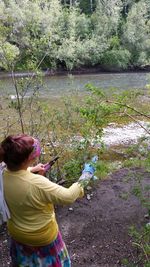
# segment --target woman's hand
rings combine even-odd
[[[45,164],[40,163],[35,166],[31,167],[30,168],[30,172],[35,173],[39,173],[37,174],[44,175],[45,173]]]

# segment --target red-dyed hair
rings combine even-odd
[[[11,135],[6,138],[1,142],[0,149],[0,162],[4,161],[7,166],[8,169],[13,171],[18,170],[21,165],[29,156],[33,150],[33,146],[34,140],[31,136],[23,134],[18,134],[20,135]]]

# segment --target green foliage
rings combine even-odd
[[[96,11],[94,12],[92,16],[92,20],[94,28],[94,34],[101,36],[103,36],[106,38],[110,38],[110,36],[117,33],[118,26],[120,18],[120,14],[122,5],[122,2],[119,0],[110,1],[106,0],[101,0],[97,2],[97,4]]]
[[[106,177],[110,172],[110,166],[108,162],[101,160],[97,162],[96,167],[96,173],[95,175],[99,178],[97,179],[102,179]]]
[[[124,258],[124,260],[123,258],[121,262],[123,266],[124,267],[139,267],[137,265],[133,263],[134,264],[130,263],[128,259]]]
[[[80,177],[81,173],[81,162],[77,159],[71,159],[71,160],[66,162],[63,167],[63,170],[65,174],[65,178],[66,176],[68,181],[71,180],[71,183],[73,179],[74,181],[78,179]]]
[[[116,69],[125,69],[132,66],[144,66],[150,64],[150,28],[149,5],[149,0],[132,1],[110,0],[91,1],[87,3],[85,0],[77,5],[74,1],[70,8],[66,7],[65,3],[61,4],[58,0],[49,1],[45,0],[33,1],[19,1],[10,0],[6,1],[2,0],[0,4],[0,40],[3,40],[1,53],[1,63],[0,67],[8,70],[9,66],[15,64],[15,68],[19,69],[28,69],[33,70],[35,65],[41,62],[40,66],[43,70],[48,68],[55,69],[61,67],[70,70],[84,66],[95,66],[99,65],[109,70],[113,68]]]
[[[87,88],[90,93],[88,97],[86,98],[85,99],[84,103],[77,108],[77,110],[81,115],[87,123],[88,130],[91,134],[91,132],[95,133],[95,136],[99,135],[101,136],[103,132],[103,128],[111,122],[113,122],[117,120],[119,122],[125,118],[136,117],[136,115],[141,114],[142,114],[139,110],[132,107],[132,104],[135,99],[139,97],[140,93],[141,92],[125,91],[121,92],[123,93],[118,93],[118,90],[114,91],[114,90],[107,92],[101,89],[96,87],[89,84],[88,83]]]
[[[110,69],[127,69],[129,67],[130,63],[131,54],[130,53],[128,50],[123,50],[113,49],[109,51],[106,51],[103,55],[101,62],[104,67],[107,68],[109,66]],[[113,46],[118,46],[118,44],[113,43]]]
[[[135,158],[130,158],[126,160],[125,160],[123,164],[123,167],[128,167],[129,168],[134,166],[135,167],[142,167],[143,166],[143,162],[142,164],[141,159]]]
[[[120,40],[118,36],[115,36],[111,37],[109,41],[110,43],[110,48],[113,49],[119,49],[120,47]]]
[[[17,58],[18,57],[20,52],[17,46],[13,45],[8,42],[4,40],[0,40],[0,67],[5,69],[9,71],[13,69],[14,69],[15,62]]]
[[[82,12],[84,12],[86,14],[90,14],[95,10],[96,6],[96,1],[94,0],[90,1],[90,3],[89,5],[89,1],[85,0],[83,0],[79,2],[79,6]]]
[[[149,1],[146,1],[142,0],[135,3],[133,4],[128,14],[127,21],[124,27],[123,42],[127,43],[126,44],[127,50],[128,48],[132,55],[132,64],[139,65],[149,64],[150,57],[149,53],[150,49],[150,45],[149,41],[150,37],[150,27],[149,22],[150,24],[149,9]]]
[[[107,97],[104,92],[100,89],[93,86],[89,84],[87,87],[88,89],[92,94],[86,98],[86,102],[84,106],[79,107],[78,111],[79,111],[82,116],[88,121],[89,127],[96,126],[98,130],[99,127],[99,134],[101,134],[103,129],[103,126],[107,124],[108,122],[108,118],[114,107],[110,105],[106,102],[107,98]]]

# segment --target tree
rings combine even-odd
[[[99,36],[104,35],[102,36],[106,36],[106,38],[110,38],[111,35],[117,33],[119,21],[120,19],[120,14],[122,6],[122,4],[121,0],[99,0],[97,3],[96,11],[92,16],[93,25],[94,29],[94,34],[96,34]]]
[[[132,56],[132,64],[136,66],[150,64],[150,12],[150,2],[148,1],[142,0],[134,4],[128,14],[127,20],[125,25],[124,27],[124,31],[122,39],[122,41],[125,45],[127,49],[131,52]]]
[[[18,1],[10,0],[6,3],[4,0],[1,5],[3,7],[4,11],[1,22],[3,26],[6,25],[8,32],[7,37],[7,41],[15,45],[19,48],[21,56],[20,61],[18,63],[18,67],[28,69],[35,61],[35,64],[43,58],[43,56],[47,57],[47,61],[49,61],[49,66],[56,56],[55,47],[55,43],[57,42],[59,37],[57,33],[59,26],[59,20],[61,13],[61,6],[58,0],[48,1],[44,0],[32,1],[28,0],[24,1]]]
[[[16,60],[19,55],[19,50],[17,46],[11,44],[4,39],[2,40],[1,38],[0,43],[0,67],[4,69],[9,71],[14,69],[14,67]]]

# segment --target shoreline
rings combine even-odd
[[[59,76],[75,75],[100,74],[112,74],[135,73],[150,73],[150,67],[144,69],[142,68],[135,69],[119,70],[103,70],[100,68],[83,68],[75,70],[70,71],[66,70],[49,70],[51,69],[41,71],[42,75],[43,76],[45,77],[50,76],[48,77]],[[15,78],[30,77],[34,77],[38,75],[34,72],[30,71],[17,71],[19,72],[14,72],[14,76]],[[10,72],[0,71],[0,79],[10,78],[12,77],[12,73]]]

